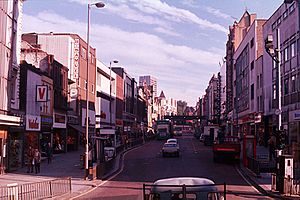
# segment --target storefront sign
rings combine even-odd
[[[78,124],[78,117],[76,116],[67,116],[68,120],[68,122],[66,123],[71,124]]]
[[[37,85],[36,88],[36,101],[39,102],[47,102],[48,93],[48,89],[47,85]]]
[[[53,128],[66,128],[66,115],[55,113],[54,114],[54,121]]]
[[[295,121],[299,121],[300,119],[300,110],[295,110],[297,111],[290,111],[289,116],[289,118],[290,122]]]
[[[41,129],[41,118],[40,116],[26,115],[26,130],[29,131],[40,131]]]
[[[44,125],[48,126],[52,126],[53,122],[53,120],[52,116],[41,116],[41,120],[42,126]]]
[[[74,59],[73,74],[73,78],[76,83],[76,79],[78,79],[79,69],[79,58],[80,54],[79,52],[80,48],[79,43],[79,39],[75,39],[74,48]]]

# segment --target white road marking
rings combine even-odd
[[[262,193],[258,191],[245,177],[240,171],[237,167],[235,167],[240,176],[246,181],[248,185],[252,187],[257,193],[261,194]]]

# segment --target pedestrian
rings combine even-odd
[[[50,164],[52,161],[52,155],[53,157],[52,153],[53,153],[50,141],[47,145],[46,153],[47,155],[48,164]]]
[[[38,173],[40,173],[40,167],[41,159],[41,155],[40,151],[36,148],[34,151],[34,159],[35,171],[36,175]]]
[[[92,153],[92,149],[90,145],[88,153],[88,167],[92,167],[93,158]]]
[[[269,151],[269,158],[270,162],[273,158],[277,157],[275,155],[276,142],[276,138],[274,134],[271,134],[271,136],[269,140],[268,139]]]
[[[30,146],[29,145],[27,152],[26,151],[27,161],[27,173],[33,173],[33,169],[34,159],[33,160],[34,156],[34,151],[32,147]]]

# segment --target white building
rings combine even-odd
[[[8,163],[7,150],[8,149],[7,142],[8,134],[15,132],[21,133],[22,132],[20,112],[18,114],[19,106],[19,79],[20,73],[19,62],[21,42],[22,22],[22,16],[23,0],[10,0],[8,1],[0,1],[0,25],[1,29],[0,38],[0,94],[1,97],[0,102],[0,174],[2,174],[6,169]]]

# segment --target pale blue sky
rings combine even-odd
[[[269,18],[284,0],[109,0],[102,0],[107,5],[101,9],[92,8],[91,13],[91,29],[90,44],[97,49],[97,58],[107,65],[112,60],[119,59],[119,64],[123,66],[129,74],[136,78],[140,75],[152,75],[158,79],[158,93],[163,89],[165,96],[187,101],[190,106],[194,106],[199,97],[203,95],[210,79],[213,74],[219,71],[219,63],[225,55],[225,46],[227,38],[228,28],[234,21],[239,19],[246,9],[251,13],[257,13],[258,18]],[[24,2],[23,32],[65,32],[78,33],[84,40],[86,37],[87,2],[97,2],[99,1],[75,0],[28,0]]]

